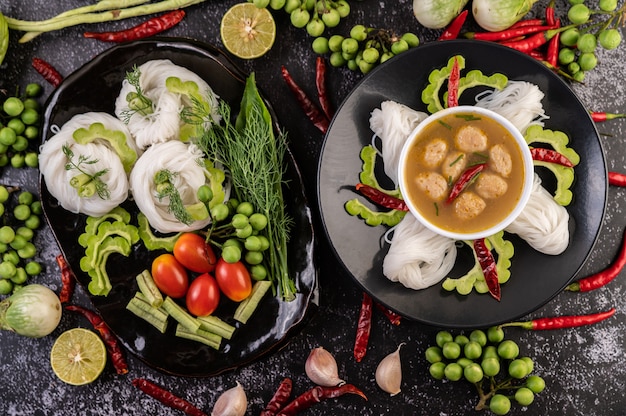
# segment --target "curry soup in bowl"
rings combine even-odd
[[[411,213],[425,226],[441,235],[460,240],[469,240],[487,237],[503,229],[517,217],[529,199],[533,181],[533,163],[529,148],[520,132],[506,119],[493,111],[473,106],[459,106],[438,111],[419,124],[408,139],[401,152],[398,175],[401,193]]]

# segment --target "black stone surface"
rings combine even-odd
[[[343,415],[462,415],[481,414],[473,409],[478,400],[474,387],[467,383],[434,381],[429,375],[423,351],[434,342],[437,328],[405,320],[395,328],[376,310],[367,355],[361,363],[356,363],[351,353],[362,292],[332,256],[318,222],[320,281],[319,309],[310,322],[284,349],[237,370],[212,378],[185,378],[163,375],[129,355],[130,373],[117,376],[109,363],[98,381],[86,386],[72,387],[56,379],[49,366],[49,351],[58,334],[67,329],[88,324],[74,315],[66,314],[53,335],[40,339],[27,339],[8,332],[0,332],[0,415],[164,415],[177,414],[132,387],[131,379],[144,376],[185,398],[209,413],[219,394],[240,382],[248,393],[248,414],[258,414],[284,376],[293,378],[295,395],[313,387],[304,372],[304,362],[310,350],[321,345],[336,356],[341,377],[361,387],[369,397],[367,402],[353,395],[322,403],[302,414]],[[626,277],[623,273],[604,289],[585,294],[563,293],[525,318],[588,313],[617,307],[614,318],[593,326],[567,330],[537,332],[509,329],[506,336],[518,342],[522,353],[535,359],[535,373],[545,378],[547,387],[529,408],[514,405],[510,414],[573,415],[626,415],[626,368],[623,364],[626,353]],[[311,205],[315,207],[317,161],[323,137],[298,108],[280,75],[280,66],[284,64],[311,96],[315,96],[314,71],[315,56],[310,49],[311,38],[302,30],[292,27],[285,12],[274,12],[278,28],[277,42],[268,54],[254,61],[235,60],[245,72],[256,71],[258,84],[273,103],[280,120],[289,133],[295,158],[302,170]],[[9,53],[0,69],[0,87],[10,90],[33,81],[44,84],[44,99],[53,91],[30,66],[33,56],[50,61],[63,75],[69,74],[111,45],[82,38],[83,26],[46,33],[25,44],[18,44],[19,33],[12,32]],[[589,109],[619,113],[626,112],[624,81],[626,48],[623,44],[615,51],[598,51],[600,65],[588,74],[585,83],[572,87]],[[421,29],[413,16],[411,0],[392,2],[366,0],[352,2],[352,13],[334,32],[345,33],[355,23],[419,33],[422,42],[434,42],[439,32]],[[606,215],[597,245],[580,275],[587,275],[605,268],[613,259],[623,238],[626,205],[624,189],[610,188]],[[238,1],[210,0],[188,8],[185,20],[166,34],[192,38],[221,47],[218,24],[225,11]],[[1,0],[0,13],[20,19],[43,19],[86,3],[78,0]],[[403,377],[401,393],[391,398],[374,384],[374,372],[379,361],[403,342],[407,344],[401,350]],[[617,120],[598,125],[609,170],[626,172],[624,121]],[[45,228],[38,235],[39,258],[46,272],[30,281],[43,283],[59,291],[59,272],[54,260],[58,250],[49,230]],[[348,69],[329,69],[330,93],[336,107],[362,77]],[[14,171],[4,167],[1,181],[37,191],[37,171],[31,170]],[[113,30],[131,26],[143,20],[138,19],[89,26],[89,30]],[[91,306],[84,290],[78,289],[75,302]],[[540,13],[548,1],[538,1],[532,13]],[[558,1],[558,14],[565,15],[567,5]]]

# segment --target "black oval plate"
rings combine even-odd
[[[327,236],[338,258],[357,283],[379,301],[408,318],[437,326],[461,328],[485,327],[512,320],[537,309],[555,296],[576,276],[593,248],[603,220],[608,190],[606,164],[596,128],[582,103],[561,79],[537,61],[513,50],[492,43],[464,40],[428,43],[402,54],[375,69],[362,80],[343,102],[326,136],[319,165],[318,190],[319,207]],[[385,100],[392,100],[425,112],[425,106],[421,101],[421,91],[425,88],[430,72],[447,64],[449,58],[458,53],[466,58],[466,71],[477,68],[487,75],[497,72],[505,74],[512,80],[525,80],[538,85],[545,94],[543,104],[550,119],[546,121],[546,128],[563,131],[570,137],[571,145],[581,156],[581,162],[575,169],[574,200],[567,208],[570,215],[570,245],[560,256],[550,256],[539,253],[515,236],[509,236],[515,247],[510,280],[502,286],[502,300],[498,302],[489,296],[474,292],[467,296],[461,296],[444,290],[437,284],[425,290],[415,291],[388,280],[382,273],[382,261],[389,247],[381,239],[386,227],[368,227],[361,219],[347,215],[343,205],[357,195],[348,188],[358,183],[361,168],[360,149],[371,141],[372,133],[369,127],[369,114]],[[458,256],[456,265],[467,271],[473,259]]]
[[[291,276],[295,278],[299,294],[293,302],[284,302],[271,295],[266,295],[250,321],[236,332],[231,341],[224,340],[222,348],[218,351],[199,343],[173,336],[174,321],[164,335],[126,310],[125,306],[137,290],[135,276],[149,266],[155,254],[138,245],[128,258],[119,255],[111,256],[107,266],[113,288],[108,296],[90,296],[93,304],[127,349],[149,365],[166,373],[187,376],[212,376],[245,364],[283,345],[291,334],[306,321],[307,311],[316,289],[317,275],[313,254],[314,238],[310,208],[305,196],[301,177],[292,155],[288,154],[287,178],[290,183],[284,194],[289,215],[294,219],[289,252],[289,267]],[[186,39],[157,38],[120,45],[107,50],[66,78],[46,103],[43,141],[51,136],[51,125],[61,126],[76,114],[92,111],[101,111],[114,114],[114,103],[125,75],[132,67],[154,59],[168,59],[195,72],[208,82],[216,94],[230,104],[233,114],[237,114],[244,89],[246,76],[219,50],[209,45]],[[84,229],[86,216],[73,214],[61,208],[40,180],[41,199],[45,216],[64,255],[83,287],[87,287],[89,276],[81,271],[79,262],[84,253],[76,241]],[[123,206],[133,213],[139,212],[133,203],[127,202]]]

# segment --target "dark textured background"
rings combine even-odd
[[[359,364],[351,356],[361,292],[331,254],[318,221],[317,231],[320,272],[320,306],[310,323],[283,349],[246,367],[212,378],[192,379],[163,375],[129,356],[130,374],[117,376],[109,363],[98,380],[87,386],[71,387],[56,379],[50,368],[48,355],[53,342],[63,330],[87,324],[73,315],[65,315],[59,328],[51,336],[35,340],[0,332],[0,415],[168,415],[173,413],[131,386],[130,381],[136,377],[150,378],[209,412],[219,394],[239,381],[244,387],[249,399],[248,414],[258,414],[284,376],[293,378],[296,395],[313,386],[304,373],[304,362],[311,348],[323,346],[336,356],[341,377],[363,388],[370,401],[348,396],[323,403],[306,413],[321,415],[348,414],[473,415],[477,397],[471,384],[440,382],[429,378],[423,352],[433,341],[438,329],[407,321],[394,328],[380,313],[376,312],[367,357]],[[534,333],[508,329],[507,336],[519,342],[522,352],[535,360],[535,373],[545,378],[547,387],[528,409],[514,405],[511,414],[626,415],[626,368],[623,364],[626,353],[626,286],[624,272],[609,287],[587,294],[563,293],[526,318],[594,312],[616,307],[618,312],[612,319],[591,327]],[[253,61],[235,60],[245,72],[256,71],[259,86],[269,98],[290,135],[292,149],[301,168],[311,203],[315,208],[316,167],[323,136],[313,128],[293,100],[279,73],[283,63],[302,86],[314,96],[314,55],[310,49],[310,39],[303,30],[292,28],[285,12],[274,12],[278,28],[276,44],[266,56]],[[11,89],[32,82],[45,83],[29,64],[34,56],[48,60],[65,76],[111,45],[81,38],[85,27],[75,27],[43,35],[26,44],[17,44],[18,34],[13,32],[8,56],[0,69],[0,87]],[[600,66],[588,74],[584,85],[574,85],[575,92],[589,109],[626,113],[624,90],[626,45],[615,51],[599,53]],[[422,29],[413,17],[411,0],[390,1],[352,1],[352,13],[334,32],[345,34],[354,23],[420,33],[421,42],[433,41],[439,33]],[[610,188],[605,221],[597,245],[580,275],[587,275],[606,267],[617,252],[625,224],[624,189]],[[190,37],[221,47],[218,24],[224,12],[238,1],[208,0],[202,4],[188,8],[185,20],[166,35]],[[0,0],[0,11],[7,16],[24,19],[42,19],[88,2],[77,0]],[[373,383],[376,364],[402,342],[407,344],[401,351],[403,372],[402,393],[390,398]],[[598,126],[609,170],[626,172],[624,121],[616,120]],[[40,258],[47,270],[34,280],[59,290],[59,279],[54,257],[58,252],[48,228],[39,235]],[[362,76],[344,69],[329,69],[331,98],[337,107]],[[14,172],[6,168],[0,182],[24,186],[36,191],[36,170]],[[144,20],[140,19],[90,26],[90,30],[107,30],[124,28]],[[83,290],[78,289],[76,301],[90,306]],[[566,12],[566,0],[558,0],[559,14]],[[542,10],[549,1],[540,1],[533,10]],[[47,84],[44,99],[53,89]]]

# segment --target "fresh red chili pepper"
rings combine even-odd
[[[616,258],[608,268],[572,283],[566,287],[566,290],[573,291],[586,292],[597,289],[609,283],[617,277],[622,271],[626,265],[626,232],[624,232],[623,240],[619,251]]]
[[[440,36],[438,39],[439,41],[457,39],[462,27],[466,20],[468,14],[468,10],[466,9],[459,14],[448,26]]]
[[[119,342],[112,332],[110,328],[98,314],[86,308],[76,305],[67,305],[65,308],[70,311],[77,312],[84,316],[99,333],[106,347],[117,374],[124,374],[128,373],[128,366]]]
[[[56,87],[62,82],[63,78],[59,72],[48,62],[40,58],[34,57],[32,60],[32,65],[35,70],[49,83],[54,87]]]
[[[486,167],[486,162],[481,164],[473,165],[468,168],[462,173],[453,186],[449,195],[446,201],[448,204],[455,200],[458,196]]]
[[[626,114],[622,113],[617,113],[597,112],[594,111],[590,112],[591,117],[594,122],[601,122],[614,119],[621,118],[625,118]]]
[[[275,416],[280,410],[287,402],[291,394],[292,388],[292,380],[289,378],[284,378],[280,384],[273,397],[267,404],[264,410],[260,414],[260,416]]]
[[[322,56],[318,56],[316,60],[316,85],[318,93],[318,99],[323,112],[330,121],[333,117],[333,112],[331,103],[327,92],[326,79],[326,72],[327,72],[325,60]]]
[[[555,25],[532,25],[530,26],[525,26],[494,32],[468,32],[464,35],[468,38],[478,40],[493,41],[497,42],[508,41],[519,37],[546,31],[548,30],[555,29]]]
[[[528,51],[526,54],[538,60],[539,61],[546,61],[546,54],[540,50],[535,49],[535,50]]]
[[[615,307],[610,309],[610,310],[603,312],[586,315],[578,315],[543,318],[535,319],[530,321],[505,323],[500,325],[502,327],[515,326],[530,330],[549,330],[576,327],[593,324],[606,319],[614,315],[616,311]]]
[[[555,1],[551,0],[545,10],[545,20],[547,25],[553,25],[557,23],[557,20],[555,16]]]
[[[561,165],[568,167],[573,167],[573,163],[564,155],[552,149],[544,148],[531,148],[530,150],[533,160],[546,162],[553,163]]]
[[[499,283],[495,259],[487,246],[484,238],[474,240],[473,246],[479,263],[481,267],[486,283],[490,293],[496,300],[500,301],[501,297],[500,283]]]
[[[540,25],[549,24],[548,22],[544,22],[544,21],[545,20],[536,18],[534,19],[529,19],[521,20],[515,23],[509,27],[509,29],[513,29],[518,27],[529,26],[535,26]]]
[[[546,54],[546,61],[551,65],[555,67],[558,66],[558,57],[560,45],[560,33],[556,33],[554,37],[551,38],[548,42],[548,46]],[[560,19],[557,19],[555,23],[555,27],[560,27]]]
[[[373,300],[365,291],[363,294],[360,312],[357,325],[357,329],[353,353],[356,361],[360,363],[366,354],[371,329],[372,313]]]
[[[553,37],[564,30],[572,27],[572,25],[554,29],[547,30],[540,32],[521,40],[500,42],[500,44],[522,52],[528,52],[541,46],[545,44]]]
[[[449,108],[458,106],[458,99],[460,76],[460,70],[458,60],[456,56],[451,70],[450,75],[448,79],[448,86],[447,107]]]
[[[86,32],[82,35],[86,38],[91,38],[102,41],[119,43],[141,39],[160,33],[175,26],[182,21],[185,15],[185,11],[181,9],[171,11],[159,16],[150,19],[140,24],[125,30],[109,32]]]
[[[70,301],[72,297],[74,291],[75,283],[75,277],[65,259],[63,254],[59,254],[56,258],[57,263],[60,269],[61,273],[62,288],[59,295],[59,299],[61,303],[66,303]]]
[[[617,172],[609,171],[608,173],[608,177],[609,185],[617,186],[622,187],[626,187],[626,174],[619,173]]]
[[[299,396],[282,409],[278,415],[279,416],[290,416],[295,415],[304,410],[309,408],[315,404],[321,402],[322,400],[339,397],[345,394],[355,394],[367,400],[367,398],[363,392],[355,386],[351,384],[346,384],[336,387],[330,387],[316,386]]]
[[[133,385],[145,393],[169,407],[178,410],[182,411],[186,414],[192,416],[209,416],[189,402],[177,396],[158,385],[144,378],[137,378],[132,381]]]
[[[401,321],[401,315],[398,314],[379,303],[376,303],[377,308],[382,311],[382,312],[388,319],[392,325],[400,325]]]
[[[368,185],[362,183],[358,183],[355,187],[359,192],[373,202],[385,208],[398,210],[403,211],[408,211],[408,207],[404,200],[390,195],[378,189]]]
[[[296,98],[300,106],[310,120],[322,133],[326,133],[329,127],[330,121],[326,115],[311,101],[302,88],[298,85],[284,66],[282,66],[281,70],[283,78]]]

